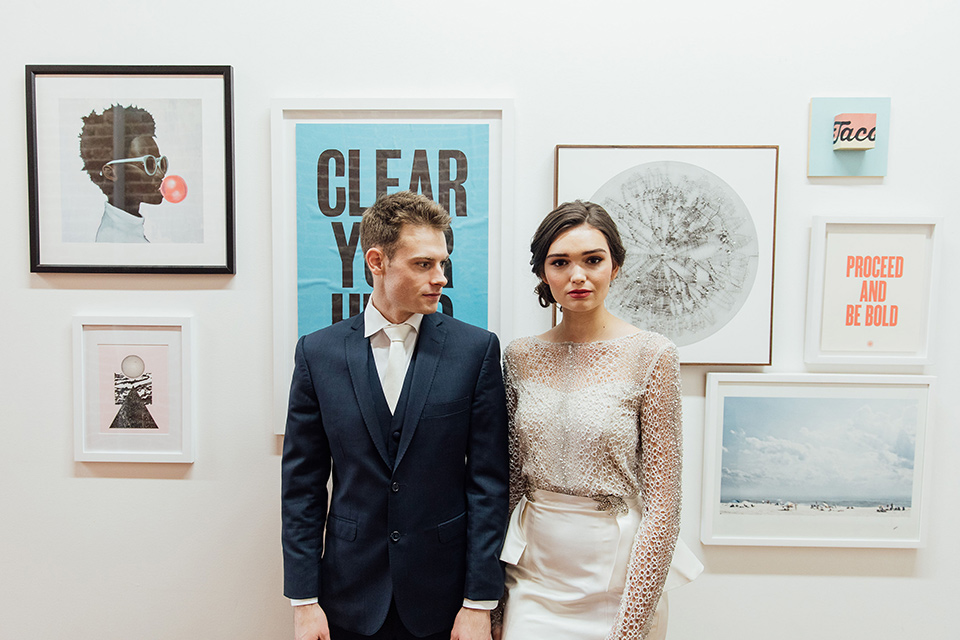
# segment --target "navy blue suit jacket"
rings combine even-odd
[[[384,621],[392,598],[404,625],[417,636],[449,630],[464,598],[496,601],[503,593],[503,575],[499,557],[508,513],[508,464],[506,414],[498,339],[491,333],[437,313],[423,317],[411,371],[398,406],[402,426],[392,465],[386,432],[378,415],[377,402],[384,403],[377,379],[371,380],[369,340],[363,337],[363,314],[302,337],[297,345],[282,460],[282,509],[285,595],[293,599],[317,596],[331,624],[368,636],[376,632]],[[333,472],[332,496],[327,496],[327,480]]]

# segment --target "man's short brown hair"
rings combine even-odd
[[[450,216],[440,205],[420,194],[415,194],[409,191],[401,191],[391,194],[381,195],[372,206],[363,213],[360,228],[360,238],[361,248],[365,255],[371,247],[380,247],[388,257],[392,257],[399,241],[402,225],[407,224],[430,227],[445,233],[450,227]]]

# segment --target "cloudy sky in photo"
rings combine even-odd
[[[864,500],[909,504],[912,489],[919,403],[914,399],[795,398],[773,397],[725,397],[723,408],[721,500],[746,499],[750,500],[821,501]]]

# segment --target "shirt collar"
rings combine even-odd
[[[142,229],[144,226],[144,218],[141,216],[136,216],[128,212],[113,205],[108,200],[104,204],[104,213],[115,226],[120,226],[132,229]]]
[[[364,312],[364,337],[368,338],[380,331],[385,327],[394,323],[389,322],[373,304],[372,297],[366,306]],[[419,329],[424,315],[420,313],[415,313],[407,319],[403,323],[412,326],[415,332],[419,333]]]

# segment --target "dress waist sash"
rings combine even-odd
[[[512,513],[500,559],[508,564],[516,564],[522,555],[527,543],[523,525],[523,515],[527,508],[543,509],[546,513],[560,511],[594,518],[611,519],[623,514],[641,509],[639,498],[629,498],[607,497],[597,498],[576,496],[543,490],[536,490],[531,493],[531,497],[523,496]],[[626,508],[620,509],[608,507],[611,501],[615,504],[621,504]]]
[[[527,539],[523,524],[525,510],[532,508],[546,512],[562,511],[567,514],[581,515],[586,518],[614,519],[617,523],[621,536],[636,537],[636,528],[624,532],[621,523],[634,519],[624,517],[627,513],[641,511],[641,501],[638,497],[622,499],[623,505],[628,508],[622,510],[605,508],[605,500],[570,495],[542,490],[534,490],[529,500],[526,496],[522,497],[511,515],[500,559],[506,563],[516,565],[526,549]],[[704,567],[697,557],[682,540],[678,539],[664,587],[665,591],[685,585],[700,575]]]

